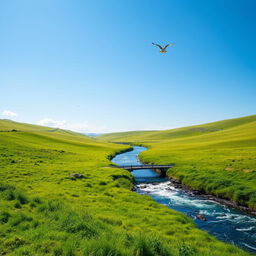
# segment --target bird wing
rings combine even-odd
[[[161,45],[153,43],[152,44],[156,46],[157,46],[162,50],[163,49]]]
[[[175,43],[171,43],[164,46],[166,47],[163,48],[165,51],[168,46],[173,46],[174,44]]]

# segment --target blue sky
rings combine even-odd
[[[0,2],[0,118],[9,118],[17,121],[47,125],[87,132],[102,132],[150,129],[166,129],[255,114],[256,106],[256,1],[252,0],[168,0],[164,1],[148,0],[93,0],[89,1],[79,0],[74,1],[66,0],[5,0]],[[163,44],[176,41],[174,46],[169,48],[167,54],[162,54],[150,42]]]

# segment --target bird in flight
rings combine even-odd
[[[160,48],[160,52],[162,53],[166,53],[167,51],[166,50],[168,46],[172,46],[175,44],[173,43],[168,44],[163,47],[162,46],[158,44],[152,43],[154,45]]]

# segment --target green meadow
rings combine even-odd
[[[250,255],[236,247],[219,241],[207,233],[196,228],[192,220],[181,214],[155,202],[148,196],[139,195],[131,191],[133,187],[133,178],[129,172],[120,169],[110,168],[110,158],[118,152],[129,150],[129,146],[108,143],[90,138],[80,134],[68,131],[14,122],[7,120],[0,120],[0,255],[53,255],[78,256],[82,255],[95,256],[117,256],[121,255],[142,256],[170,255],[177,256],[208,256],[212,255],[221,256]],[[184,160],[179,155],[182,151],[188,154],[190,145],[187,140],[187,148],[183,149],[180,143],[180,152],[169,155],[171,148],[170,143],[158,143],[142,156],[145,161],[160,162],[177,162],[177,169],[171,171],[177,176],[187,171],[179,166],[186,163],[189,171],[189,159]],[[253,175],[253,171],[234,170],[225,172],[230,175],[235,172],[245,175]],[[245,155],[251,153],[248,149],[250,145],[248,136],[248,142],[244,144],[244,153],[239,159],[245,159]],[[230,162],[229,168],[237,168],[238,159],[233,157]],[[205,169],[200,170],[199,162],[193,170],[204,173]],[[69,175],[79,173],[84,176],[80,179]],[[243,165],[243,168],[249,169],[252,167]],[[201,139],[201,149],[205,142]],[[192,141],[194,136],[189,137]],[[236,149],[241,151],[240,147]]]
[[[185,185],[208,194],[212,194],[224,199],[228,199],[240,205],[248,207],[255,211],[256,209],[256,115],[233,119],[200,125],[163,131],[144,131],[107,134],[100,137],[103,141],[121,142],[125,142],[144,145],[150,149],[139,155],[144,162],[159,164],[167,164],[174,163],[175,167],[168,170],[168,175],[179,180]]]

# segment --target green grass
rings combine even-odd
[[[232,200],[238,204],[249,207],[256,210],[256,115],[240,118],[227,120],[201,125],[163,131],[157,131],[144,133],[132,132],[123,134],[112,134],[104,135],[100,137],[103,140],[131,142],[137,144],[142,144],[151,148],[147,151],[142,153],[140,157],[144,161],[150,163],[162,164],[175,163],[175,167],[168,170],[168,175],[178,179],[184,184],[206,193],[213,194],[219,197]]]
[[[196,228],[192,220],[181,214],[155,202],[148,196],[139,195],[131,191],[133,178],[129,172],[119,169],[108,167],[110,163],[109,158],[118,152],[129,149],[128,146],[107,143],[92,139],[80,134],[62,130],[18,123],[6,120],[0,120],[0,255],[71,255],[106,256],[128,255],[135,256],[171,255],[175,256],[196,255],[202,256],[249,255],[232,245],[225,244],[204,232]],[[81,180],[69,176],[74,173],[80,173],[84,176]]]

